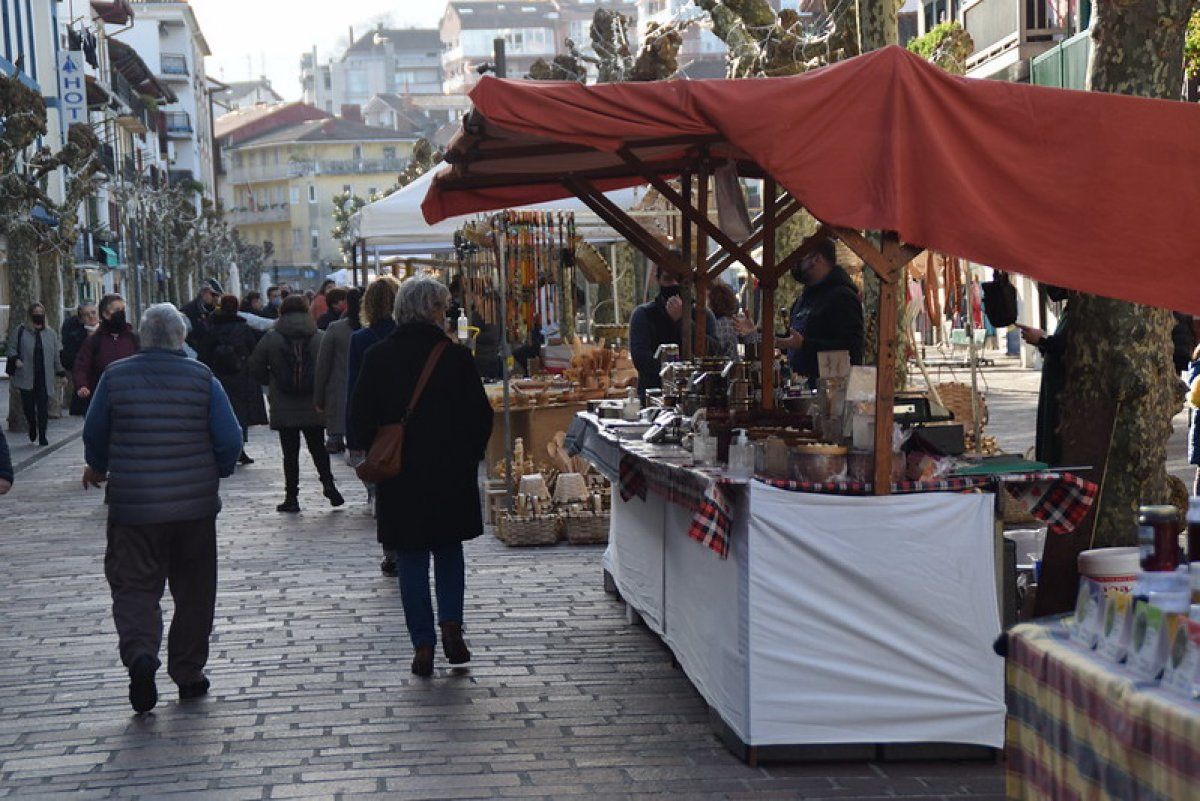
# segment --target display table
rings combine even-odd
[[[621,595],[665,643],[718,718],[728,742],[746,758],[755,760],[758,747],[866,744],[957,743],[998,748],[1004,740],[1003,662],[990,648],[1000,629],[995,573],[994,495],[988,492],[915,494],[879,498],[794,492],[755,481],[736,482],[710,477],[706,490],[703,475],[671,462],[668,448],[660,465],[642,448],[582,416],[569,434],[569,443],[615,481],[612,523],[604,565]],[[697,535],[715,502],[726,505],[729,517],[723,551]],[[649,491],[629,492],[629,475],[636,467]]]
[[[514,442],[518,438],[523,439],[526,454],[539,462],[548,460],[547,446],[557,432],[566,432],[577,413],[587,408],[586,400],[538,406],[515,407],[510,409],[511,436]],[[497,408],[494,412],[494,422],[485,457],[490,475],[494,473],[496,464],[504,459],[505,451],[503,410]]]
[[[1069,641],[1065,625],[1053,621],[1025,624],[1010,630],[1007,690],[1010,714],[1007,726],[1007,794],[1010,799],[1057,801],[1061,799],[1167,800],[1200,798],[1200,704],[1137,681],[1096,654]]]

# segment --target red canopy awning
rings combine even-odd
[[[795,77],[590,85],[483,79],[470,94],[476,109],[449,150],[450,167],[437,176],[422,206],[426,220],[570,197],[561,180],[577,170],[605,190],[644,182],[616,151],[626,146],[665,174],[690,142],[706,144],[714,158],[736,158],[744,175],[769,173],[820,220],[837,227],[897,231],[905,241],[1073,289],[1200,314],[1200,282],[1189,277],[1200,252],[1200,108],[1190,104],[953,77],[902,48],[890,47]]]

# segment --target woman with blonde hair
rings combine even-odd
[[[353,467],[365,457],[365,446],[357,442],[349,423],[352,411],[352,397],[367,350],[390,335],[397,327],[392,313],[400,283],[394,276],[386,275],[378,278],[369,285],[363,295],[359,312],[361,327],[351,335],[347,361],[348,365],[346,389],[347,395],[345,403],[347,460]],[[396,577],[396,565],[393,551],[385,547],[380,569],[385,576]],[[367,485],[369,503],[374,503],[374,485]]]

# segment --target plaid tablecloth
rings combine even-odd
[[[914,481],[897,482],[892,485],[892,494],[905,494],[925,492],[962,492],[986,489],[994,491],[1001,489],[1026,507],[1037,520],[1046,522],[1050,534],[1070,534],[1083,519],[1095,501],[1098,485],[1071,473],[1049,472],[1038,472],[992,476],[964,476],[924,482]],[[819,483],[765,479],[768,484],[785,490],[832,494],[868,495],[873,492],[873,484],[869,482],[833,482]]]
[[[1009,717],[1006,730],[1007,796],[1016,801],[1174,801],[1200,798],[1200,703],[1170,696],[1163,691],[1137,682],[1091,652],[1071,643],[1061,622],[1048,624],[1033,623],[1017,626],[1009,633],[1009,654],[1006,672]]]

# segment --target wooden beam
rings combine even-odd
[[[669,202],[676,206],[685,218],[702,229],[728,252],[734,255],[749,269],[754,271],[759,269],[759,265],[749,252],[729,237],[716,225],[709,220],[706,215],[700,214],[694,206],[673,189],[663,177],[661,173],[651,169],[651,165],[641,161],[629,148],[621,148],[617,152],[626,163],[640,174]]]
[[[696,233],[695,256],[695,303],[693,311],[694,326],[694,351],[698,358],[707,356],[707,314],[709,277],[705,268],[707,260],[707,238],[703,229],[698,229]],[[710,180],[710,171],[708,161],[702,158],[698,175],[697,202],[701,215],[707,218],[709,202]]]
[[[831,232],[865,262],[885,283],[894,281],[899,270],[924,250],[922,247],[901,243],[894,232],[887,232],[884,237],[884,246],[882,250],[878,249],[858,231],[845,228],[833,228]]]
[[[816,250],[817,246],[828,239],[833,235],[832,230],[829,226],[822,225],[816,232],[808,237],[787,256],[777,264],[773,272],[776,279],[780,278],[788,272]]]
[[[761,381],[762,393],[761,405],[764,410],[773,410],[775,406],[774,366],[775,362],[775,294],[777,286],[777,275],[774,270],[776,255],[776,236],[778,223],[776,185],[773,178],[767,177],[764,181],[763,191],[764,199],[763,222],[763,266],[760,270],[759,276],[762,295],[762,312],[760,346]]]
[[[680,351],[682,360],[691,360],[695,355],[694,327],[692,313],[695,307],[694,284],[691,269],[693,261],[693,236],[691,220],[684,213],[681,218],[682,226],[681,252],[683,261],[688,267],[688,273],[680,278],[680,295],[683,305],[683,311],[680,323]],[[693,175],[690,169],[682,174],[680,180],[682,191],[682,202],[678,205],[682,211],[683,206],[692,206]]]
[[[591,183],[576,176],[568,176],[562,183],[604,221],[612,227],[654,263],[659,264],[678,276],[683,277],[690,271],[690,267],[683,261],[678,258],[660,241],[610,200]]]
[[[448,191],[521,186],[552,185],[561,181],[561,173],[517,172],[480,174],[476,173],[456,172],[437,179],[439,187]],[[608,166],[572,171],[572,175],[591,180],[630,179],[644,180],[644,175],[625,164],[616,164]],[[676,176],[695,164],[693,159],[673,159],[660,162],[647,162],[648,168],[665,176]]]
[[[881,281],[879,297],[878,328],[878,346],[875,411],[874,462],[874,494],[880,496],[891,494],[892,436],[894,416],[894,394],[898,339],[897,329],[898,301],[898,281]]]
[[[738,261],[738,256],[729,253],[721,247],[709,254],[707,273],[711,277],[715,277],[730,267]],[[800,211],[802,207],[799,202],[787,195],[781,195],[776,201],[775,205],[779,210],[776,214],[774,225],[777,227]],[[764,224],[765,212],[756,216],[752,222],[752,236],[741,244],[743,248],[751,251],[763,241],[765,233]]]

